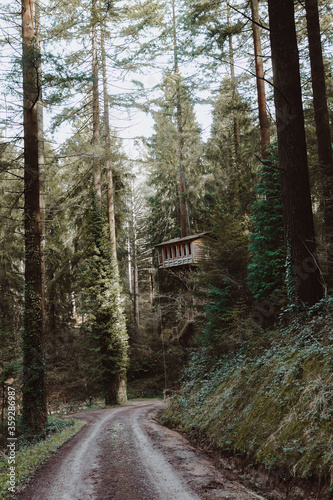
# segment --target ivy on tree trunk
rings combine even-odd
[[[45,364],[43,352],[43,333],[44,305],[43,294],[40,209],[40,188],[38,138],[38,103],[40,96],[40,90],[36,70],[37,66],[36,55],[33,10],[33,0],[22,0],[22,28],[23,50],[23,102],[24,124],[24,192],[25,198],[24,207],[25,245],[25,295],[24,318],[23,347],[23,403],[22,420],[25,431],[30,435],[40,434],[45,428],[47,417],[45,389]]]

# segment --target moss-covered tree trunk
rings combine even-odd
[[[106,155],[105,165],[107,185],[107,208],[110,244],[111,256],[113,263],[113,269],[115,274],[114,278],[119,288],[119,272],[117,256],[117,246],[116,231],[115,212],[114,199],[113,176],[111,161],[111,144],[110,123],[109,110],[107,76],[105,41],[105,28],[102,21],[100,26],[101,38],[101,51],[102,61],[103,83],[103,103],[105,151]],[[122,404],[127,403],[127,388],[126,369],[113,379],[110,382],[110,391],[106,396],[106,400],[113,403]]]
[[[127,404],[127,389],[126,370],[124,370],[123,373],[120,373],[112,377],[109,377],[105,392],[105,401],[106,405],[110,405]]]
[[[89,261],[88,284],[88,298],[87,305],[90,317],[89,322],[89,334],[90,346],[93,353],[94,365],[93,371],[97,375],[100,382],[100,388],[104,395],[106,404],[120,404],[126,402],[126,370],[128,362],[127,353],[128,349],[126,323],[122,308],[120,293],[119,277],[117,267],[112,258],[107,222],[99,209],[97,200],[94,195],[89,227],[88,225],[91,253]]]
[[[33,0],[22,0],[22,29],[23,51],[23,102],[24,124],[24,193],[25,197],[24,208],[25,238],[25,295],[23,345],[23,402],[22,421],[26,432],[31,435],[39,434],[44,430],[47,419],[45,388],[45,365],[43,353],[43,315],[44,306],[42,288],[42,265],[41,242],[40,207],[40,192],[38,154],[38,101],[40,97],[40,91],[37,73],[33,9]]]
[[[296,35],[293,0],[268,0],[272,57],[275,105],[276,109],[279,161],[281,172],[281,181],[284,227],[286,237],[290,246],[290,265],[295,281],[295,291],[297,299],[306,304],[314,304],[322,298],[323,292],[316,255],[316,248],[308,168],[300,78],[299,58]]]

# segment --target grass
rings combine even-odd
[[[40,466],[63,444],[78,432],[87,422],[72,419],[60,420],[62,419],[51,417],[48,428],[52,433],[45,440],[32,444],[23,444],[16,450],[15,477],[15,491],[20,490],[25,483],[32,477]],[[0,459],[0,500],[14,498],[16,497],[8,490],[9,465],[3,454]]]

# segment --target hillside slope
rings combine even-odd
[[[285,326],[269,331],[244,326],[242,335],[245,339],[239,348],[231,352],[218,353],[211,348],[195,351],[183,377],[181,391],[164,412],[163,418],[166,423],[179,426],[190,435],[203,437],[207,441],[224,452],[248,458],[252,462],[278,474],[283,481],[292,478],[309,478],[316,482],[324,482],[329,489],[332,483],[333,455],[333,347],[333,300],[327,300],[322,302],[301,318],[295,319]]]

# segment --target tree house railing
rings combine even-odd
[[[190,256],[186,257],[181,257],[169,259],[166,259],[163,263],[163,267],[171,267],[184,265],[193,263],[193,256]]]

